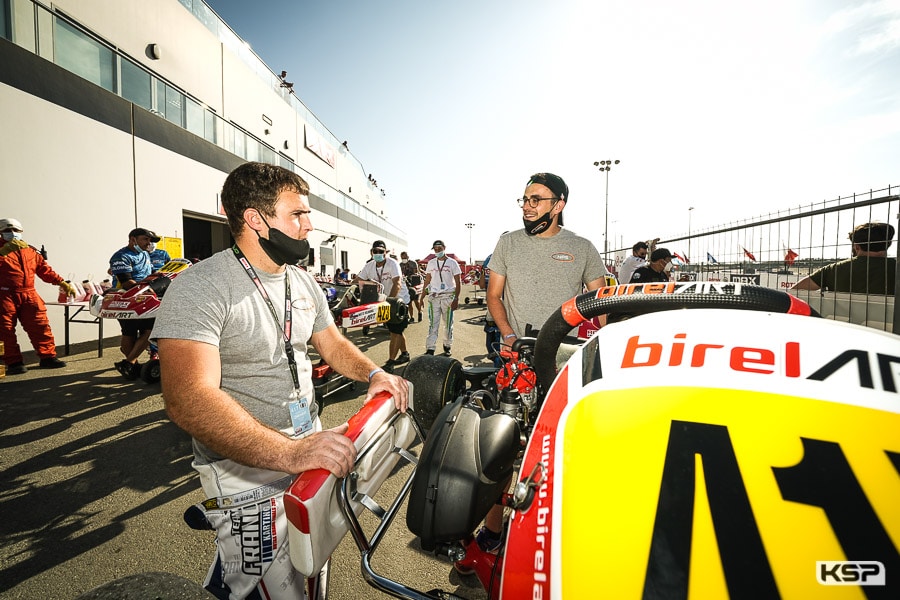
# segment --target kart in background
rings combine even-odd
[[[417,584],[384,577],[372,569],[372,557],[407,497],[406,525],[423,547],[444,561],[466,560],[492,598],[692,598],[696,597],[811,598],[830,592],[846,598],[897,598],[900,581],[900,342],[897,336],[863,327],[817,318],[807,304],[780,291],[738,284],[694,282],[607,287],[571,299],[549,319],[535,339],[522,338],[504,352],[505,366],[466,369],[450,357],[426,356],[413,359],[404,374],[413,383],[412,412],[398,415],[389,401],[363,408],[350,431],[360,450],[356,470],[340,482],[322,470],[301,474],[286,494],[293,564],[303,573],[313,574],[348,531],[360,549],[362,576],[375,588],[397,598],[451,598],[441,590],[419,591]],[[495,501],[511,510],[499,554],[483,553],[471,537]],[[563,340],[582,322],[613,311],[624,319],[601,328],[557,369],[557,354]],[[385,508],[371,502],[380,477],[400,461],[415,465],[396,499]],[[380,524],[369,538],[357,518],[365,510],[377,516]],[[417,457],[409,450],[420,435],[425,442]],[[364,442],[352,431],[370,431]],[[506,482],[518,471],[510,492]]]
[[[360,289],[358,301],[355,305],[341,309],[340,319],[335,315],[335,320],[345,336],[348,329],[357,328],[363,328],[363,333],[368,334],[369,328],[374,325],[384,324],[389,322],[398,323],[406,319],[408,307],[399,297],[386,297],[383,293],[383,285],[365,284]]]
[[[89,304],[90,313],[96,317],[112,319],[137,319],[152,318],[159,307],[168,286],[177,275],[192,265],[191,260],[180,258],[171,260],[158,270],[142,280],[130,289],[109,289],[102,295],[92,295]],[[148,349],[149,360],[141,367],[141,378],[147,383],[154,383],[160,381],[160,372],[158,352],[155,344],[151,343]]]

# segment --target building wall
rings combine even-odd
[[[185,215],[222,223],[226,221],[218,212],[218,195],[227,173],[245,160],[60,67],[42,56],[53,57],[52,36],[45,35],[52,21],[44,9],[36,11],[29,0],[12,0],[14,29],[22,31],[37,18],[43,27],[39,36],[16,38],[16,44],[0,37],[0,127],[6,142],[0,146],[0,217],[15,217],[24,223],[24,239],[39,248],[44,245],[52,268],[66,278],[103,280],[111,253],[127,244],[127,233],[136,226],[147,227],[166,237],[183,237]],[[337,189],[354,196],[364,206],[366,181],[360,169],[351,169],[337,147],[338,168],[333,168],[304,148],[304,120],[279,96],[280,90],[272,90],[176,0],[143,3],[135,0],[64,0],[53,5],[81,25],[214,109],[221,115],[274,146],[323,182],[311,181],[315,228],[309,240],[318,258],[321,243],[333,234],[341,236],[329,246],[339,258],[342,251],[350,253],[349,268],[356,273],[369,257],[368,249],[373,238],[384,238],[397,253],[405,249],[405,241],[376,228],[354,204],[345,207]],[[73,324],[70,329],[72,343],[96,339],[96,327]],[[49,314],[58,345],[62,346],[63,329],[62,309],[50,307]],[[57,287],[38,282],[37,288],[46,301],[56,301]],[[160,44],[161,59],[153,62],[144,53],[149,43]],[[118,324],[107,320],[104,335],[118,336]],[[381,195],[373,192],[372,202],[384,206]],[[336,266],[330,264],[325,272],[331,274]]]

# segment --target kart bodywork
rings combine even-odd
[[[826,592],[841,598],[897,598],[900,581],[900,348],[897,336],[867,328],[816,318],[808,305],[781,292],[737,284],[697,283],[616,286],[585,294],[568,302],[545,325],[535,341],[519,340],[509,360],[533,367],[538,405],[513,404],[522,377],[508,376],[504,385],[495,369],[469,370],[447,357],[421,357],[410,364],[406,377],[415,383],[414,413],[434,418],[413,473],[390,509],[375,509],[383,522],[372,540],[365,540],[354,521],[367,496],[349,491],[355,476],[320,491],[331,508],[326,519],[352,534],[361,552],[363,575],[372,586],[399,598],[448,598],[446,592],[428,591],[374,574],[369,558],[408,494],[407,528],[419,537],[422,547],[450,560],[468,559],[491,598],[814,598]],[[502,501],[512,509],[499,555],[482,553],[470,536],[502,491],[515,466],[518,482]],[[579,323],[612,310],[632,317],[597,331],[557,372],[556,352],[565,336]],[[409,455],[403,444],[371,442],[384,454]],[[534,343],[534,360],[528,360],[527,343]]]

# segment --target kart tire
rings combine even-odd
[[[453,402],[465,391],[465,384],[461,362],[451,357],[428,355],[423,355],[412,359],[405,370],[404,377],[413,384],[413,408],[416,418],[426,437],[437,415],[444,406]]]
[[[149,384],[151,384],[159,382],[161,378],[160,373],[159,359],[151,359],[141,367],[141,371],[140,376],[143,381]]]
[[[465,297],[464,302],[467,306],[470,302],[470,298],[469,297]]]

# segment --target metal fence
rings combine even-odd
[[[674,276],[676,280],[699,281],[739,281],[787,291],[807,301],[826,318],[856,323],[900,334],[900,307],[895,303],[898,293],[896,286],[890,294],[852,294],[847,292],[795,290],[791,289],[798,281],[825,265],[850,258],[852,245],[848,236],[856,225],[871,222],[890,223],[900,232],[900,197],[898,187],[889,187],[882,189],[807,205],[780,212],[661,240],[658,244],[676,254]],[[887,256],[897,258],[899,245],[895,235]],[[617,262],[632,252],[630,248],[616,250]]]

